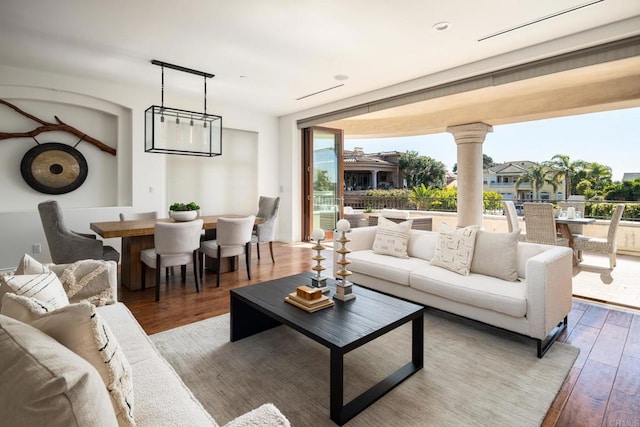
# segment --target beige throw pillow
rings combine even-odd
[[[493,233],[479,230],[476,238],[475,249],[471,266],[471,272],[499,278],[508,281],[514,281],[518,280],[517,264],[517,257],[518,241],[520,230],[509,233]]]
[[[135,426],[133,415],[133,381],[131,368],[113,333],[92,304],[85,302],[70,305],[51,311],[42,308],[30,298],[12,294],[6,294],[3,299],[1,313],[35,327],[55,339],[63,345],[85,359],[98,371],[109,393],[119,426]]]
[[[0,404],[1,424],[5,426],[16,426],[21,425],[82,427],[86,426],[117,427],[117,422],[108,393],[98,372],[85,360],[46,334],[31,326],[6,316],[0,315]]]
[[[29,274],[19,275],[9,274],[4,276],[0,276],[0,283],[3,288],[6,286],[6,291],[21,295],[28,297],[32,297],[52,305],[57,308],[61,308],[70,304],[62,285],[55,273],[50,272],[39,274]]]
[[[68,297],[71,303],[85,301],[85,300],[97,306],[115,303],[114,293],[110,283],[110,274],[107,262],[102,260],[81,260],[71,264],[57,265],[51,264],[47,266],[51,271],[57,274]]]
[[[401,258],[408,258],[407,250],[410,233],[412,225],[412,220],[405,221],[397,224],[383,217],[379,217],[376,234],[372,249],[377,254],[389,255]]]
[[[469,226],[460,229],[449,231],[443,231],[439,234],[434,255],[431,261],[431,265],[438,266],[452,271],[462,275],[469,275],[474,252],[476,236],[478,230],[478,226]]]
[[[21,260],[15,272],[16,275],[37,274],[48,273],[50,270],[44,265],[26,253]]]

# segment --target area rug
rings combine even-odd
[[[492,426],[539,426],[578,354],[578,349],[562,343],[555,343],[543,359],[537,359],[535,341],[435,310],[428,310],[425,316],[425,367],[346,424],[350,426],[448,426],[457,425]],[[329,417],[329,350],[290,328],[281,326],[233,343],[229,342],[229,315],[224,315],[153,335],[151,340],[218,423],[223,424],[242,414],[267,402],[274,403],[289,419],[293,426],[335,426]],[[345,403],[410,360],[410,325],[405,325],[349,353],[345,358]]]

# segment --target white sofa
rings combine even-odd
[[[537,341],[538,357],[542,357],[558,336],[566,328],[567,316],[572,307],[572,254],[570,248],[517,242],[517,281],[511,281],[472,272],[467,276],[429,264],[435,252],[438,239],[438,232],[411,229],[407,250],[409,258],[405,259],[373,252],[372,248],[376,235],[377,227],[364,227],[350,230],[346,236],[350,241],[346,246],[351,252],[346,256],[350,263],[347,268],[353,273],[347,278],[353,283],[407,300],[476,320],[530,337]],[[334,250],[334,273],[340,268],[335,262],[341,257]],[[340,246],[334,241],[334,249]]]
[[[97,307],[97,311],[114,334],[132,369],[134,402],[133,415],[137,426],[217,426],[216,422],[193,395],[174,370],[158,352],[132,314],[124,304],[116,303]],[[227,423],[227,427],[254,426],[289,426],[289,422],[276,407],[270,404],[266,404]],[[108,276],[113,295],[113,299],[117,301],[117,264],[108,260]],[[0,330],[5,329],[6,322],[14,320],[0,315]],[[56,266],[48,265],[58,276],[65,266]],[[22,419],[19,425],[44,425]],[[105,421],[94,425],[112,425]],[[54,420],[47,425],[57,425]],[[2,394],[12,392],[5,389]],[[8,410],[4,407],[1,412]],[[14,408],[19,412],[21,408]],[[104,420],[108,418],[97,417]]]

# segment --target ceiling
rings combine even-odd
[[[0,7],[0,65],[20,67],[160,89],[160,68],[149,63],[152,58],[217,75],[208,82],[209,110],[215,114],[216,101],[280,116],[317,107],[322,105],[483,61],[486,68],[516,65],[521,59],[509,59],[510,53],[530,49],[535,60],[566,48],[548,44],[555,40],[575,36],[580,48],[640,34],[640,0],[489,0],[403,0],[396,2],[385,0],[246,0],[136,1],[124,0],[96,1],[2,0]],[[576,84],[570,75],[561,84],[546,80],[514,83],[501,88],[453,96],[437,105],[427,103],[363,117],[363,121],[387,119],[392,132],[411,134],[425,130],[399,125],[398,120],[428,111],[435,116],[432,130],[448,125],[452,115],[458,122],[478,121],[479,115],[469,113],[482,107],[490,124],[502,124],[505,99],[513,98],[514,91],[522,91],[528,102],[535,102],[542,84],[555,95]],[[171,90],[202,94],[202,77],[166,70],[165,75],[165,101],[170,104]],[[607,79],[607,69],[601,69],[584,79],[594,85]],[[442,20],[451,23],[447,31],[436,31],[431,27]],[[637,77],[637,72],[618,77],[622,86]],[[537,116],[535,112],[519,111],[518,117],[525,119]],[[639,70],[637,61],[623,66]],[[478,41],[506,29],[510,31]]]

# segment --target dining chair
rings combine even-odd
[[[567,238],[558,237],[554,215],[553,206],[549,203],[523,203],[526,232],[526,241],[528,242],[552,245],[569,246],[569,242]]]
[[[38,204],[38,210],[45,234],[53,263],[58,264],[66,264],[85,259],[94,259],[111,260],[117,263],[120,258],[120,253],[114,248],[110,246],[104,245],[102,241],[97,239],[95,235],[75,232],[67,228],[65,224],[62,211],[57,201],[53,200],[49,200]]]
[[[221,265],[221,258],[234,257],[244,254],[246,263],[247,276],[251,280],[251,256],[252,232],[256,217],[252,215],[244,218],[219,218],[217,222],[216,233],[216,239],[203,241],[200,245],[201,260],[200,261],[200,276],[202,281],[203,279],[206,256],[217,259],[217,267],[216,271],[217,277],[216,286],[220,287]]]
[[[256,246],[258,259],[260,259],[260,243],[268,242],[272,262],[275,263],[272,244],[275,237],[275,230],[279,208],[280,197],[273,198],[262,196],[259,197],[259,208],[256,216],[265,219],[264,223],[255,225],[251,241],[256,244]]]
[[[148,212],[126,213],[120,213],[119,215],[120,221],[135,220],[147,220],[158,219],[158,211],[150,211]]]
[[[142,264],[141,275],[141,288],[146,289],[146,268],[148,267],[156,270],[156,283],[155,302],[159,301],[160,283],[160,269],[175,266],[181,266],[182,282],[186,282],[186,268],[187,264],[193,264],[196,291],[200,293],[197,275],[197,254],[200,244],[201,231],[203,227],[203,219],[186,222],[165,223],[159,222],[154,225],[154,248],[142,250],[140,256],[140,260]]]
[[[607,238],[588,237],[583,235],[578,235],[574,236],[574,248],[578,251],[580,258],[582,251],[608,254],[610,269],[613,269],[616,265],[617,237],[617,231],[625,206],[624,204],[617,204],[612,216],[607,234]]]

